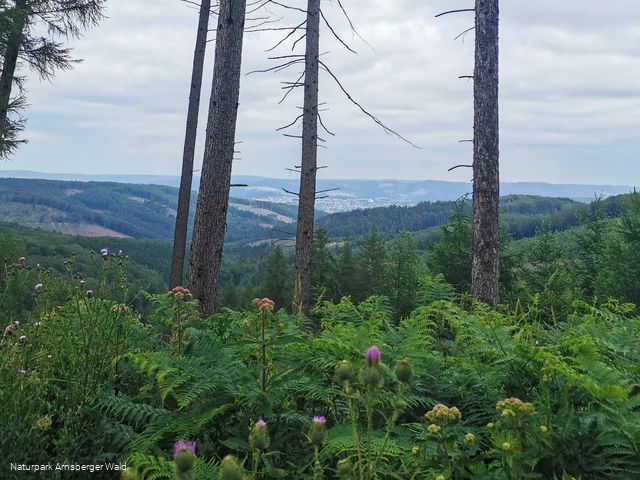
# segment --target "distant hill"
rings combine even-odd
[[[66,234],[90,237],[123,237],[154,239],[173,239],[178,195],[178,188],[160,185],[139,185],[111,182],[90,182],[10,178],[0,178],[0,219],[5,222],[14,222],[25,226],[55,231]],[[240,241],[257,241],[279,236],[271,229],[285,227],[295,222],[297,215],[296,205],[276,204],[263,201],[231,198],[230,203],[226,238],[227,242]],[[196,203],[195,191],[191,198],[191,213],[189,235],[192,229]]]
[[[318,179],[317,190],[339,189],[326,192],[327,199],[322,199],[316,204],[320,210],[327,210],[326,206],[343,211],[365,206],[368,200],[377,200],[371,204],[413,204],[423,201],[454,200],[471,191],[471,184],[467,182],[453,182],[429,180],[396,180]],[[568,198],[588,202],[596,195],[610,196],[627,193],[632,190],[633,186],[560,184],[537,182],[503,182],[500,187],[502,195],[518,194]],[[235,175],[231,178],[233,183],[249,185],[232,189],[232,196],[240,198],[267,199],[278,201],[292,201],[293,197],[282,190],[298,191],[298,178],[294,176],[284,179],[253,176]],[[103,181],[137,184],[152,184],[179,187],[180,176],[152,175],[111,175],[53,174],[17,170],[13,171],[0,169],[0,177],[33,178],[86,181]],[[194,175],[193,188],[198,189],[200,178]]]

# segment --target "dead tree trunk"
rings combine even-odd
[[[16,0],[11,23],[11,31],[8,37],[5,51],[3,53],[4,59],[0,76],[0,142],[4,142],[9,106],[11,98],[11,92],[13,83],[20,49],[23,39],[23,32],[27,22],[26,0]]]
[[[198,123],[198,119],[203,73],[205,57],[209,19],[211,8],[211,0],[201,0],[198,28],[193,63],[189,101],[183,155],[181,180],[178,201],[170,278],[170,288],[182,285],[186,244],[187,230],[193,175],[194,157]]]
[[[216,33],[216,43],[212,90],[207,125],[205,152],[202,168],[199,193],[195,216],[194,230],[190,250],[188,277],[188,285],[195,298],[200,301],[200,313],[206,317],[215,313],[228,206],[238,107],[246,0],[221,0],[219,6],[219,15]]]
[[[499,0],[475,0],[475,32],[474,106],[473,201],[472,280],[472,295],[480,301],[496,306],[499,301],[499,117],[498,93],[499,75],[498,35],[499,25]]]
[[[320,0],[308,0],[307,9],[303,111],[301,175],[299,194],[299,200],[295,255],[295,267],[294,272],[297,288],[299,289],[296,308],[300,309],[304,315],[308,314],[310,306],[311,280],[311,266],[313,241],[317,167],[318,101],[319,55],[320,4]]]

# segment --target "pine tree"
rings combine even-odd
[[[360,274],[362,281],[364,297],[375,295],[385,295],[387,292],[388,280],[387,249],[385,240],[379,233],[376,224],[372,222],[369,234],[364,237],[364,242],[359,259],[360,269]]]
[[[333,299],[337,296],[336,269],[337,267],[335,258],[328,248],[329,241],[327,237],[327,230],[319,226],[314,235],[312,254],[312,286],[314,291],[316,300],[321,293],[323,298],[328,300]]]
[[[394,242],[391,258],[391,299],[396,315],[396,324],[398,324],[402,318],[406,317],[415,307],[417,289],[418,273],[418,257],[415,245],[410,233],[403,229]]]
[[[581,286],[586,297],[593,297],[596,293],[599,280],[603,265],[605,249],[605,245],[608,229],[607,216],[603,208],[602,197],[597,197],[590,206],[590,213],[586,216],[579,216],[578,219],[582,228],[575,239],[578,246],[578,272],[581,278]]]
[[[354,300],[357,296],[358,292],[358,277],[356,269],[356,263],[351,244],[350,239],[348,235],[342,245],[338,262],[337,270],[338,274],[337,282],[338,288],[339,297],[347,296],[351,296]]]
[[[284,250],[281,245],[277,245],[267,258],[267,260],[264,279],[261,288],[263,295],[274,301],[276,309],[288,308],[291,300],[291,273],[288,267]]]

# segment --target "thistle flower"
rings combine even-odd
[[[24,266],[26,258],[25,260],[25,257],[21,257],[20,256],[19,261],[22,266]]]
[[[39,322],[35,322],[34,326],[36,327],[36,328],[41,326],[41,322],[37,321]]]
[[[88,298],[92,298],[93,296],[93,292],[92,290],[88,290],[85,292],[85,296]]]
[[[324,439],[324,435],[325,425],[326,421],[324,416],[314,416],[312,422],[309,433],[309,438],[311,442],[314,446],[321,447],[323,443]]]
[[[10,335],[15,327],[14,324],[9,324],[4,330],[3,336],[7,336]]]
[[[27,336],[25,335],[23,335],[19,337],[19,342],[22,343],[26,343],[27,341]]]
[[[35,290],[38,292],[42,291],[43,288],[43,284],[41,283],[39,283],[35,285]]]
[[[106,257],[108,254],[108,250],[106,248],[102,248],[100,252],[103,257]]]
[[[183,475],[190,471],[193,467],[195,456],[196,442],[189,442],[179,441],[174,446],[174,452],[173,452],[175,464],[179,475]]]
[[[270,441],[267,429],[267,425],[265,421],[260,419],[255,424],[253,428],[249,437],[249,442],[254,450],[266,450],[270,443]]]
[[[236,458],[232,455],[228,455],[222,460],[222,464],[219,477],[219,480],[243,480],[244,476],[244,472],[241,466],[237,462]]]
[[[368,349],[368,350],[365,355],[365,359],[368,365],[371,366],[377,366],[381,358],[381,355],[379,350],[377,346],[373,346]]]
[[[22,375],[25,375],[26,374],[26,370],[22,369],[20,371],[19,369],[19,373]]]

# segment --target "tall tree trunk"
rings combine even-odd
[[[313,241],[316,186],[317,160],[318,89],[319,61],[320,0],[308,0],[307,10],[304,91],[302,140],[302,156],[296,241],[294,274],[296,281],[296,286],[299,290],[297,300],[300,305],[296,305],[305,315],[309,313],[311,286],[311,268]]]
[[[194,156],[197,133],[198,119],[202,82],[206,48],[209,19],[211,8],[211,0],[201,0],[198,28],[193,62],[191,83],[183,154],[181,179],[177,209],[170,279],[170,288],[182,285],[186,245],[187,229],[193,176]]]
[[[194,230],[190,250],[188,277],[188,285],[193,294],[200,302],[200,313],[206,317],[215,313],[228,206],[238,107],[246,0],[221,0],[216,35],[216,45],[212,87],[207,126],[205,149],[198,200],[196,209]]]
[[[472,277],[472,294],[477,299],[495,307],[499,301],[499,107],[498,100],[499,68],[498,41],[499,19],[499,0],[475,0],[475,33],[474,108],[473,204]]]
[[[12,30],[9,36],[4,54],[4,60],[0,77],[0,142],[4,140],[8,111],[11,95],[11,91],[16,69],[19,52],[23,39],[24,31],[27,21],[26,0],[16,0],[15,7],[12,9],[16,12],[12,15]]]

